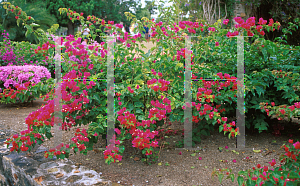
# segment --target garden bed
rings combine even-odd
[[[230,148],[235,148],[236,140],[227,137],[215,130],[212,135],[203,139],[201,144],[196,144],[200,151],[194,156],[190,156],[196,152],[181,150],[175,150],[174,142],[183,138],[179,132],[177,136],[170,136],[165,140],[171,144],[166,146],[160,152],[158,163],[150,165],[147,165],[140,160],[140,155],[134,152],[138,152],[131,146],[130,142],[126,143],[126,148],[122,162],[109,165],[105,164],[104,155],[98,148],[105,148],[105,140],[99,140],[94,147],[94,151],[89,151],[87,155],[79,154],[73,154],[68,158],[73,162],[86,167],[90,170],[95,170],[98,174],[102,173],[101,178],[112,181],[115,185],[119,184],[124,185],[199,185],[220,185],[216,176],[213,182],[211,178],[211,173],[214,167],[219,168],[232,168],[235,174],[240,170],[245,170],[250,169],[257,164],[266,165],[274,159],[277,161],[280,154],[284,152],[279,147],[291,138],[287,136],[276,137],[269,133],[253,134],[246,132],[246,148],[253,148],[257,150],[262,150],[262,154],[247,150],[236,150],[240,154],[236,154],[230,151],[226,152],[224,148],[226,145]],[[1,113],[0,125],[6,129],[14,129],[17,133],[26,129],[25,120],[29,113],[37,109],[42,105],[46,103],[40,99],[33,102],[33,107],[22,107],[18,108],[5,105],[0,105],[0,115]],[[68,132],[63,132],[63,142],[68,143],[73,136],[76,129],[75,127]],[[295,131],[298,129],[296,124],[289,126],[285,125],[285,131]],[[53,139],[47,141],[42,145],[49,148],[53,142]],[[184,126],[179,123],[167,127],[175,129]],[[228,180],[223,182],[224,185],[237,185],[237,181],[233,184]],[[223,147],[222,153],[218,149],[218,147]],[[235,159],[236,163],[231,162]],[[248,161],[245,157],[249,157]],[[183,154],[179,155],[180,151]],[[202,160],[198,159],[201,156]]]
[[[45,146],[41,146],[37,149],[33,150],[30,154],[23,152],[19,154],[15,152],[11,153],[4,143],[7,138],[27,128],[24,124],[25,119],[31,111],[40,108],[45,102],[39,98],[38,100],[33,102],[29,107],[23,107],[22,104],[0,104],[0,114],[1,112],[0,126],[0,185],[4,186],[13,185],[30,185],[34,186],[43,185],[80,185],[84,184],[89,185],[111,185],[111,181],[102,179],[101,174],[98,173],[78,163],[73,162],[67,159],[63,160],[56,160],[56,158],[50,159],[51,158],[46,159],[44,156],[44,151],[50,149]]]

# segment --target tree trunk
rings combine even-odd
[[[68,25],[67,35],[74,35],[74,30],[75,24],[70,21],[69,20]]]
[[[247,20],[249,18],[252,11],[250,6],[249,5],[245,5],[244,3],[240,3],[236,2],[235,5],[234,13],[234,17],[241,17],[245,20]],[[232,21],[236,24],[234,20]],[[243,0],[242,0],[242,2],[245,1]]]

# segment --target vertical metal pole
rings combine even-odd
[[[192,98],[191,85],[191,36],[186,36],[185,39],[185,57],[186,55],[185,62],[185,68],[184,91],[185,105],[184,116],[184,148],[192,148],[192,107],[191,102]]]
[[[62,109],[61,102],[62,98],[61,87],[61,44],[61,37],[56,36],[55,39],[55,83],[56,81],[55,89],[54,108],[54,141],[53,148],[57,148],[60,149],[60,145],[62,141],[62,132],[60,128],[61,128],[62,124]]]
[[[244,65],[244,37],[242,36],[237,36],[237,107],[236,111],[237,123],[236,125],[239,129],[240,135],[237,136],[237,147],[235,148],[240,148],[244,149],[245,147],[245,105],[244,98],[245,94],[244,81],[244,72],[245,74]]]
[[[107,39],[107,52],[108,50],[107,57],[107,106],[107,140],[108,150],[113,150],[115,146],[115,141],[114,137],[115,131],[114,133],[115,123],[114,104],[114,55],[115,37],[111,36],[108,36]]]

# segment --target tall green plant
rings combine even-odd
[[[17,4],[17,8],[7,6],[7,8],[1,7],[0,11],[1,13],[1,21],[3,25],[3,29],[7,30],[9,32],[9,36],[12,41],[28,41],[32,43],[39,43],[39,37],[40,37],[38,33],[46,32],[52,25],[56,23],[55,17],[47,12],[46,5],[44,1],[38,1],[33,4],[27,2],[23,0],[11,0],[10,3]],[[22,20],[22,17],[27,19]],[[23,22],[26,20],[26,23]],[[13,10],[14,12],[10,11]]]

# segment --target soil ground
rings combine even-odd
[[[180,185],[229,185],[229,186],[238,185],[236,181],[233,183],[228,180],[224,181],[220,184],[216,176],[212,181],[211,174],[214,167],[219,168],[231,168],[236,175],[239,170],[245,170],[250,169],[258,164],[265,165],[270,167],[269,163],[274,159],[278,162],[275,166],[279,166],[279,155],[285,152],[279,147],[290,139],[300,139],[299,120],[292,120],[296,123],[284,125],[284,130],[287,135],[283,135],[276,137],[269,133],[251,133],[246,130],[246,148],[249,148],[263,151],[260,153],[255,153],[251,150],[236,150],[239,154],[233,153],[231,150],[227,151],[223,148],[227,146],[230,148],[236,148],[236,139],[231,139],[216,130],[209,136],[203,139],[201,143],[196,145],[201,150],[194,156],[190,156],[195,152],[175,149],[174,142],[184,138],[180,132],[178,135],[165,137],[165,140],[170,143],[160,150],[159,156],[157,164],[147,165],[140,160],[140,155],[135,153],[135,149],[131,146],[130,142],[126,143],[126,149],[121,162],[109,165],[105,164],[104,156],[98,148],[105,148],[105,140],[100,140],[94,147],[94,151],[89,151],[87,155],[79,154],[72,154],[69,159],[76,163],[81,163],[81,165],[86,166],[102,174],[102,177],[114,181],[113,185],[140,185],[159,185],[163,186]],[[9,105],[0,105],[0,128],[5,128],[12,129],[19,133],[20,131],[28,129],[25,123],[25,118],[32,112],[38,110],[43,104],[47,104],[43,100],[39,99],[34,101],[32,107],[13,107]],[[71,131],[63,132],[63,137],[62,142],[69,144],[77,128],[73,128]],[[183,125],[179,123],[174,123],[169,127],[172,129],[183,129]],[[53,139],[46,141],[43,145],[49,148],[52,147]],[[222,152],[218,151],[218,147],[223,147]],[[284,122],[275,120],[274,124]],[[197,159],[202,156],[202,160]],[[83,129],[88,127],[79,127]],[[236,163],[232,162],[236,159]],[[180,151],[183,154],[179,155]]]
[[[255,153],[251,150],[236,150],[239,154],[233,153],[231,150],[227,152],[224,147],[236,148],[236,140],[227,137],[215,130],[210,136],[203,139],[201,143],[196,145],[201,150],[194,156],[190,156],[195,152],[175,149],[175,141],[184,137],[180,134],[164,139],[170,144],[161,149],[158,160],[156,164],[147,165],[140,160],[140,155],[135,153],[135,149],[130,146],[130,142],[126,143],[126,149],[124,153],[123,160],[119,163],[109,165],[105,164],[104,156],[98,148],[105,148],[105,140],[100,140],[94,147],[94,151],[89,151],[87,155],[79,154],[72,154],[69,159],[76,163],[81,163],[81,165],[86,166],[100,173],[101,171],[103,177],[114,182],[114,185],[160,185],[164,186],[179,185],[221,185],[216,177],[212,180],[211,175],[213,168],[231,168],[235,174],[240,170],[247,170],[258,164],[270,166],[268,162],[271,162],[273,158],[278,162],[275,166],[279,166],[278,156],[285,151],[279,148],[284,143],[286,143],[291,137],[284,135],[276,137],[269,133],[254,134],[246,131],[246,148],[252,148],[263,151],[260,153]],[[40,108],[45,102],[40,99],[33,102],[33,107],[12,107],[8,105],[0,105],[0,128],[4,127],[19,132],[27,129],[25,122],[25,118],[32,112]],[[293,134],[292,139],[299,139],[299,124],[295,123],[289,126],[286,125],[284,131],[288,134]],[[68,132],[63,132],[63,143],[69,143],[70,139],[74,137],[74,133],[77,128],[73,128]],[[173,123],[175,124],[167,127],[174,129],[179,129],[184,127],[178,123]],[[53,139],[46,141],[43,145],[49,148],[52,147]],[[222,182],[222,185],[238,185],[228,180]],[[223,147],[222,153],[218,151],[218,147]],[[202,160],[197,159],[202,156]],[[235,158],[236,163],[232,163]],[[249,157],[248,161],[245,157]],[[179,155],[180,151],[183,154]]]

